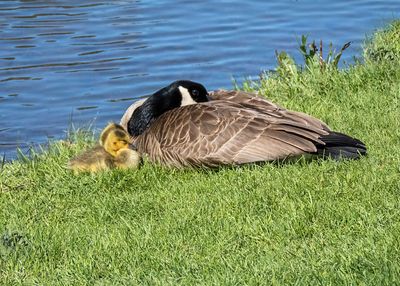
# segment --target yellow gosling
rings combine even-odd
[[[130,138],[126,131],[119,125],[111,122],[102,132],[100,136],[99,144],[92,148],[82,153],[69,161],[68,168],[72,170],[76,173],[83,172],[90,172],[92,173],[116,168],[125,169],[133,169],[138,167],[141,161],[140,153],[130,148]]]

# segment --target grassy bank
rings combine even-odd
[[[288,59],[279,66],[278,73],[263,78],[261,82],[245,84],[244,89],[256,89],[272,100],[288,108],[305,112],[320,118],[334,129],[350,134],[364,141],[369,149],[369,156],[358,161],[340,162],[327,161],[301,162],[284,165],[270,164],[212,171],[172,170],[146,164],[138,171],[113,171],[100,174],[75,176],[64,168],[69,158],[91,144],[90,138],[76,134],[71,141],[53,143],[46,152],[31,159],[6,164],[0,168],[0,285],[133,285],[140,284],[163,285],[220,284],[255,285],[323,285],[394,285],[400,283],[400,29],[400,23],[396,23],[378,33],[366,44],[363,62],[339,71],[329,62],[324,68],[317,60],[300,69]]]

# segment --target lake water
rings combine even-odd
[[[64,138],[71,120],[77,127],[89,122],[100,128],[108,121],[118,121],[125,110],[133,101],[141,96],[151,93],[177,79],[191,79],[201,82],[209,89],[232,87],[232,77],[242,81],[245,77],[256,77],[263,70],[273,69],[276,64],[274,50],[283,50],[298,56],[297,43],[301,34],[308,34],[310,39],[322,40],[326,43],[332,42],[337,49],[350,40],[352,44],[342,57],[349,63],[354,56],[360,56],[362,41],[376,29],[384,26],[387,22],[400,16],[400,0],[384,1],[355,0],[287,1],[195,1],[44,1],[36,0],[4,1],[0,3],[0,154],[11,160],[16,156],[16,147],[20,146],[24,152],[33,144],[44,143],[50,138]]]

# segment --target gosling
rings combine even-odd
[[[130,139],[128,134],[120,125],[113,123],[109,123],[100,135],[99,144],[70,160],[67,167],[76,173],[83,172],[89,172],[94,173],[115,168],[124,169],[134,169],[139,166],[141,159],[139,153],[131,148]]]

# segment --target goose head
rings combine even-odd
[[[199,83],[187,80],[180,80],[174,82],[167,86],[157,91],[144,101],[143,104],[136,108],[133,112],[127,124],[127,130],[131,136],[137,136],[144,132],[155,119],[164,113],[172,109],[184,106],[209,101],[208,93],[205,87]]]

